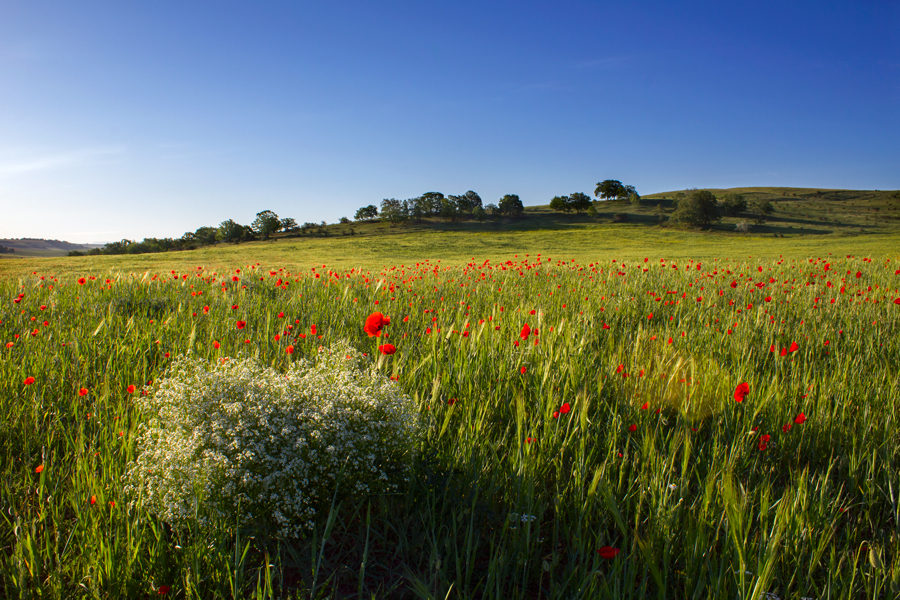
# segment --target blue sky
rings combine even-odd
[[[452,195],[475,189],[486,203],[516,192],[526,205],[546,204],[555,195],[581,191],[591,194],[598,180],[613,178],[634,185],[641,194],[694,187],[779,186],[866,189],[900,189],[900,1],[792,2],[371,2],[351,1],[307,2],[30,2],[0,1],[0,237],[38,237],[90,242],[172,236],[230,219],[247,224],[264,208],[298,221],[333,222],[383,198],[409,198],[430,190]]]

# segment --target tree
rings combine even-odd
[[[620,199],[629,199],[633,195],[637,195],[636,188],[631,185],[624,185],[618,197]]]
[[[354,219],[358,221],[363,220],[370,220],[375,219],[378,215],[378,208],[374,205],[367,205],[369,206],[362,207],[357,210],[355,214]]]
[[[696,190],[679,200],[677,208],[672,215],[672,220],[676,222],[685,223],[693,227],[708,228],[712,222],[720,219],[716,197],[710,192],[706,190]]]
[[[553,210],[559,212],[569,212],[573,209],[570,204],[568,196],[555,196],[550,202],[549,207]]]
[[[258,213],[251,226],[264,240],[281,228],[281,221],[276,213],[270,210],[265,210]]]
[[[400,223],[406,221],[408,218],[408,210],[404,203],[399,200],[392,198],[382,200],[380,212],[383,218],[394,224]]]
[[[350,223],[350,219],[344,216],[339,219],[339,223],[344,224],[348,224]]]
[[[292,218],[282,218],[281,221],[281,229],[284,231],[292,231],[297,229],[298,225],[296,221]]]
[[[576,192],[569,195],[569,206],[577,212],[585,211],[592,207],[592,202],[589,196],[580,192]]]
[[[468,202],[468,212],[473,213],[479,208],[483,208],[482,199],[475,191],[469,190],[464,195]]]
[[[743,195],[740,194],[730,193],[725,195],[721,206],[726,213],[730,216],[736,216],[748,209],[747,208],[747,203]]]
[[[421,202],[425,214],[433,216],[440,215],[443,207],[444,194],[439,192],[426,192],[416,200]]]
[[[608,200],[620,197],[625,190],[625,186],[618,180],[605,180],[598,183],[594,193],[594,195],[602,199]]]
[[[757,200],[752,204],[751,209],[756,215],[756,220],[757,224],[761,224],[765,222],[768,216],[774,212],[774,207],[769,200]]]
[[[232,220],[228,219],[220,224],[217,234],[217,239],[224,242],[231,242],[236,243],[240,242],[244,235],[244,226],[239,224]]]
[[[218,229],[214,227],[199,227],[194,233],[194,239],[201,245],[211,245],[216,243],[217,237]]]
[[[514,194],[505,194],[500,200],[498,204],[498,209],[501,214],[514,217],[522,216],[524,212],[524,207],[518,195]]]
[[[484,208],[487,213],[493,216],[496,216],[500,214],[498,206],[492,203],[488,203]]]
[[[641,206],[642,202],[641,198],[636,192],[632,192],[628,197],[630,203],[633,207],[637,208]]]
[[[476,220],[480,222],[485,220],[487,216],[485,209],[479,204],[473,211],[473,216]]]

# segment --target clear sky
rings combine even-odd
[[[335,221],[383,198],[410,198],[432,190],[454,195],[475,189],[487,204],[507,193],[519,194],[525,205],[546,204],[555,195],[580,191],[591,194],[600,179],[619,179],[644,194],[690,187],[783,186],[864,189],[900,189],[900,3],[894,0],[566,2],[414,1],[176,1],[129,2],[0,0],[0,237],[43,237],[86,243],[174,236],[232,219],[247,225],[265,208],[300,222]]]

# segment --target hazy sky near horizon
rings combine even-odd
[[[249,225],[257,212],[268,209],[301,222],[335,221],[383,198],[410,198],[432,190],[454,195],[475,189],[487,203],[516,192],[526,205],[547,204],[553,195],[592,191],[599,180],[613,178],[635,186],[641,194],[695,187],[777,186],[865,189],[900,189],[900,2],[891,0],[711,2],[567,2],[363,2],[208,2],[0,1],[0,237],[40,237],[87,243],[174,236],[230,219]]]

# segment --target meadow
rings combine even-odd
[[[724,245],[714,236],[662,231],[630,236],[628,226],[599,237],[596,231],[464,234],[444,233],[261,243],[156,256],[0,261],[0,376],[2,481],[0,491],[0,584],[6,597],[181,598],[888,598],[900,595],[900,427],[897,410],[900,388],[900,261],[892,238],[875,236],[828,241],[744,237]],[[335,502],[307,536],[284,537],[212,519],[177,528],[126,497],[121,478],[140,451],[137,426],[147,418],[136,401],[160,380],[175,357],[187,353],[212,360],[248,356],[280,371],[341,339],[363,352],[411,398],[426,429],[413,474],[403,489],[356,502]],[[362,327],[374,311],[391,317],[382,337],[370,338]],[[390,342],[397,353],[383,356],[377,346]]]

